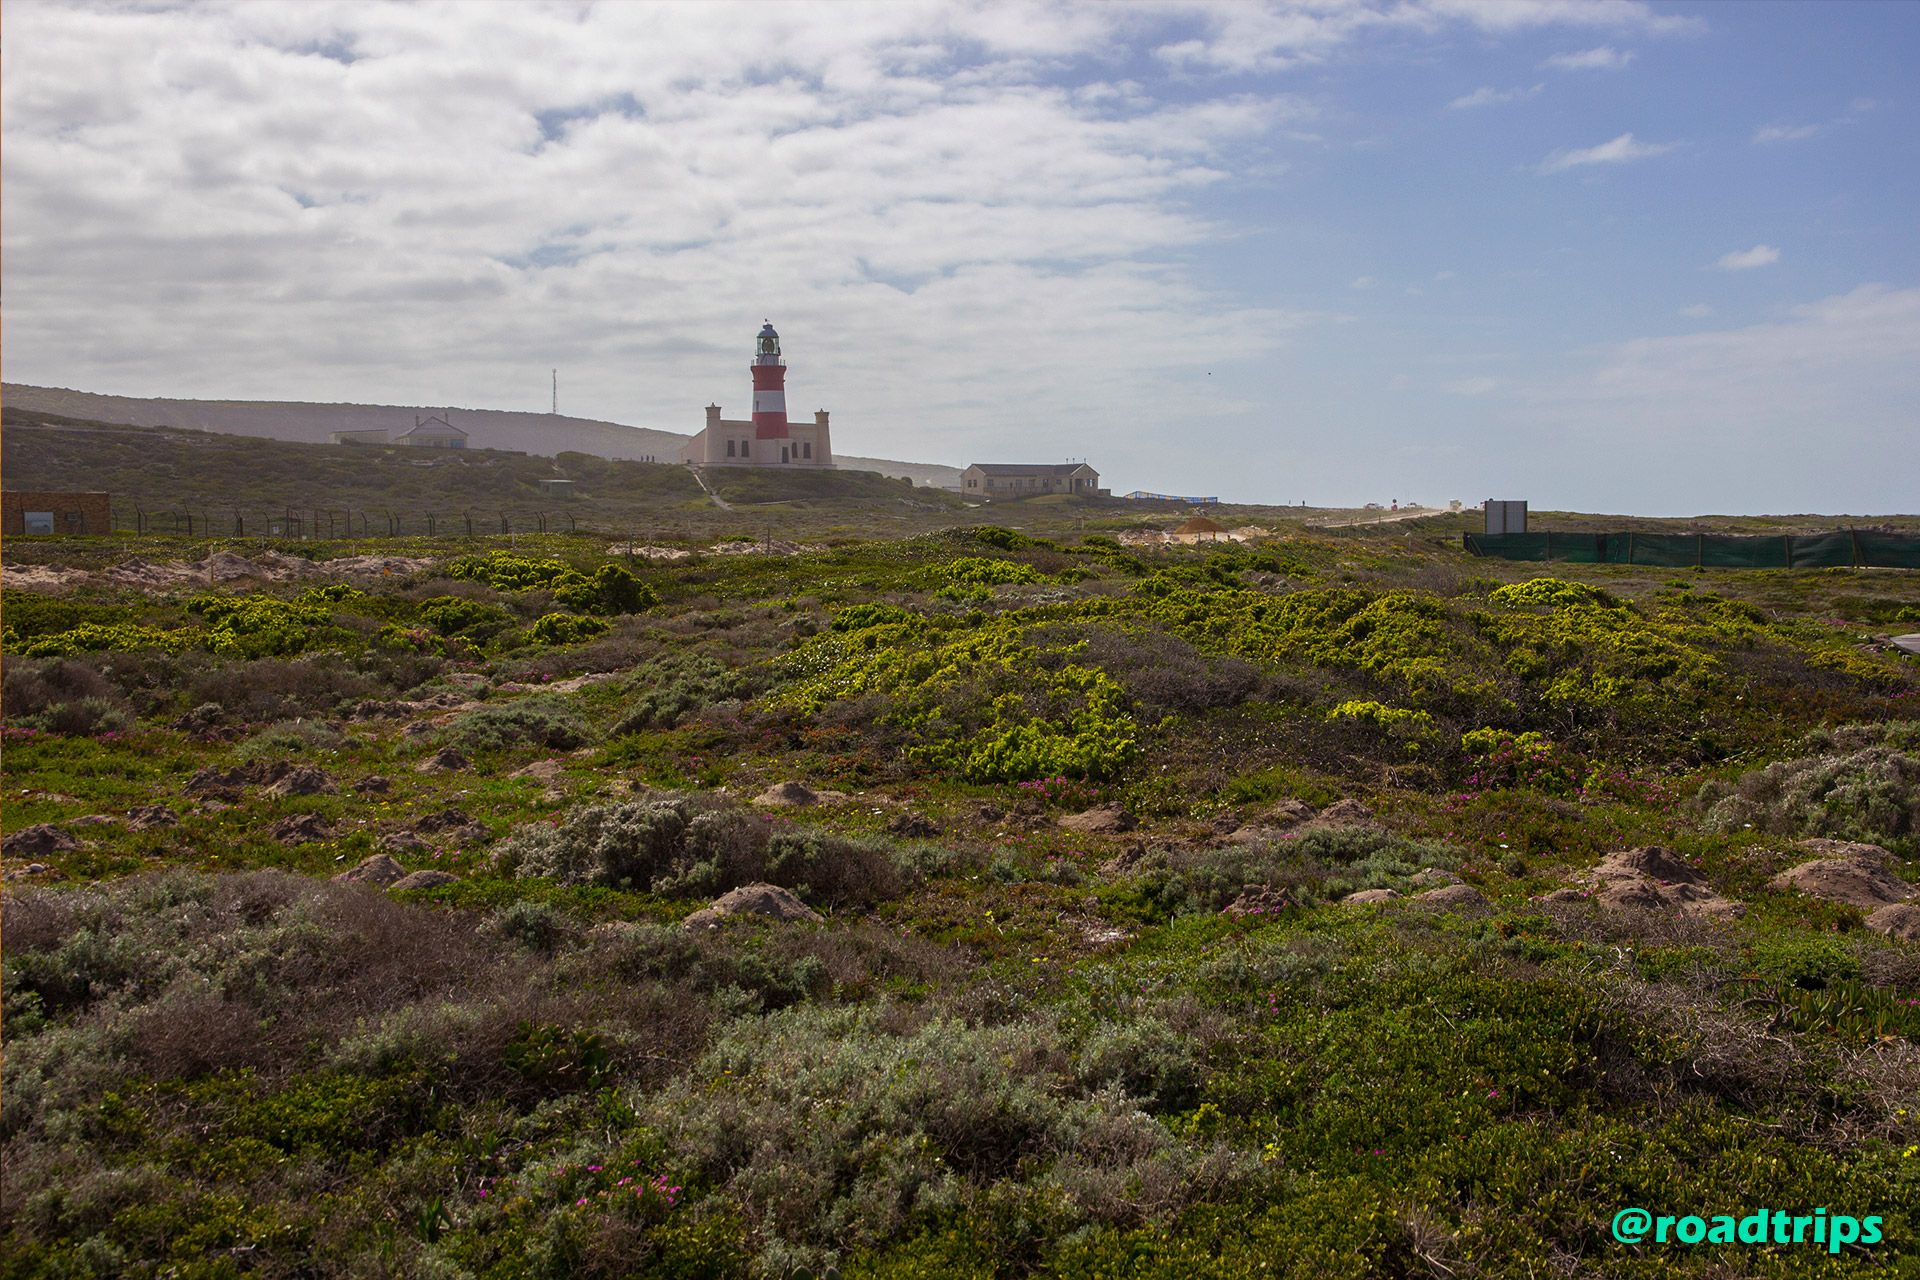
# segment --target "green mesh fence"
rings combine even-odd
[[[1920,535],[1844,531],[1810,535],[1753,535],[1641,533],[1530,533],[1463,536],[1465,547],[1471,554],[1523,561],[1553,561],[1683,567],[1772,568],[1853,567],[1920,568]]]

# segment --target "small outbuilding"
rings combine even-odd
[[[7,535],[56,534],[105,534],[111,532],[111,514],[110,495],[104,492],[64,491],[21,491],[0,493],[0,530]]]

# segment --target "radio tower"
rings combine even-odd
[[[784,378],[785,370],[780,351],[778,335],[770,323],[766,321],[758,337],[756,355],[752,368],[754,390],[752,420],[757,440],[786,440],[790,438],[784,396]]]
[[[551,413],[557,417],[557,368],[552,370],[552,402]]]

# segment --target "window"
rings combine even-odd
[[[803,457],[810,460],[812,456],[811,446],[811,442],[802,442]]]
[[[24,532],[28,534],[50,534],[54,533],[54,514],[49,511],[26,511],[24,515]]]
[[[790,461],[789,453],[791,449],[787,446],[782,446],[781,453],[781,461],[783,464]]]
[[[749,451],[750,441],[744,439],[740,441],[740,456],[744,458],[749,456]]]
[[[734,441],[730,439],[727,441],[726,452],[727,456],[732,457],[736,456],[736,445]]]

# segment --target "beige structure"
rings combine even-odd
[[[788,422],[786,439],[756,439],[752,421],[722,419],[719,405],[710,404],[706,409],[706,426],[683,448],[682,461],[695,466],[752,466],[833,468],[828,413],[825,409],[817,411],[812,424]]]
[[[415,427],[399,436],[394,442],[399,445],[411,447],[449,449],[463,449],[467,447],[468,433],[451,424],[448,416],[422,418],[417,414]]]
[[[967,496],[998,500],[1053,494],[1075,494],[1089,496],[1107,496],[1099,487],[1098,473],[1085,463],[1074,464],[973,464],[962,472],[962,493]]]

